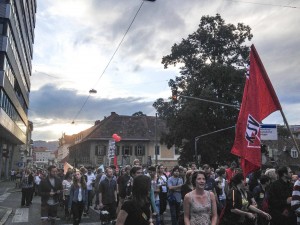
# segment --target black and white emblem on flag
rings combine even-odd
[[[259,134],[260,128],[260,124],[254,117],[249,114],[248,116],[246,129],[245,136],[246,139],[248,143],[248,147],[260,147],[260,139]]]

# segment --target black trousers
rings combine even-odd
[[[84,205],[82,201],[80,202],[74,202],[73,200],[71,210],[72,210],[73,218],[73,225],[79,225],[79,224],[81,221],[82,214],[84,209]]]
[[[160,215],[161,215],[166,211],[167,205],[167,193],[161,192],[159,193],[160,203]]]
[[[22,192],[21,205],[24,206],[25,206],[26,203],[26,206],[29,206],[31,202],[32,190],[32,188],[22,188]]]

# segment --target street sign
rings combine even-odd
[[[261,124],[260,127],[260,132],[261,140],[278,140],[277,128],[276,124]]]

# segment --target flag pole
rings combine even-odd
[[[289,126],[286,118],[284,113],[282,109],[280,109],[281,114],[283,118],[285,125],[286,125],[289,132],[291,136],[293,141],[298,153],[299,153],[299,148],[294,136]]]

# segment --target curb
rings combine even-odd
[[[13,211],[12,208],[0,207],[1,208],[2,208],[7,210],[5,214],[1,219],[0,221],[0,225],[4,225],[7,220],[9,216],[12,212]]]

